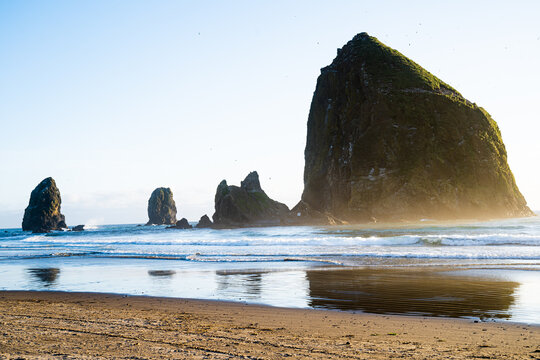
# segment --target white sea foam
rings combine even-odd
[[[190,261],[280,261],[312,257],[333,256],[335,263],[341,263],[340,257],[388,257],[451,259],[540,259],[540,219],[535,218],[442,227],[431,225],[415,228],[371,229],[348,227],[282,227],[215,230],[208,229],[180,230],[167,229],[163,226],[102,225],[91,231],[74,233],[70,232],[60,232],[39,235],[25,233],[3,238],[0,242],[0,257],[58,257],[64,254],[80,254],[81,258],[88,256],[186,259]]]

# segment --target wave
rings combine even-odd
[[[100,238],[76,237],[58,237],[50,238],[46,236],[32,236],[20,241],[27,243],[62,245],[69,247],[86,246],[128,246],[132,245],[141,246],[213,246],[234,247],[257,246],[399,246],[416,245],[439,246],[468,246],[515,245],[540,246],[540,236],[531,234],[519,234],[498,233],[490,234],[410,234],[391,237],[387,236],[351,237],[325,236],[312,236],[292,237],[286,236],[278,237],[274,236],[268,237],[224,237],[204,238],[182,237],[161,239],[157,238],[152,239],[132,237],[108,237]]]
[[[116,226],[102,225],[92,230],[80,232],[55,232],[53,236],[49,234],[31,234],[27,232],[11,231],[17,235],[0,239],[0,259],[92,257],[154,259],[164,259],[199,262],[311,261],[323,257],[325,261],[338,264],[346,257],[395,257],[449,259],[540,259],[540,220],[505,222],[502,226],[479,224],[465,226],[380,229],[363,229],[344,227],[284,227],[214,230],[210,229],[185,231],[165,230],[163,226],[150,227],[131,225]]]
[[[225,262],[254,262],[283,262],[287,261],[328,263],[338,265],[348,264],[352,258],[393,258],[416,259],[493,260],[528,260],[540,262],[540,249],[518,248],[501,247],[494,251],[487,250],[482,247],[476,248],[472,251],[465,249],[458,249],[454,251],[440,251],[436,248],[421,248],[407,249],[394,247],[374,250],[362,249],[358,251],[342,252],[332,252],[318,251],[274,254],[270,253],[243,253],[171,254],[158,253],[154,254],[140,253],[77,252],[60,252],[37,254],[0,254],[0,260],[59,258],[68,258],[73,257],[84,258],[162,260],[169,260],[212,263]]]

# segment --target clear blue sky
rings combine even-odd
[[[303,156],[309,107],[319,70],[330,63],[340,48],[357,33],[365,31],[405,54],[487,110],[499,124],[517,183],[533,209],[540,209],[540,116],[538,112],[540,69],[540,2],[534,1],[406,1],[227,1],[0,1],[0,227],[19,227],[32,189],[45,177],[54,176],[61,191],[68,226],[85,223],[130,223],[146,221],[147,200],[152,190],[159,186],[172,187],[180,217],[196,220],[205,213],[212,215],[215,190],[221,179],[237,185],[249,171],[258,170],[263,188],[272,197],[292,207],[299,200],[303,186]]]

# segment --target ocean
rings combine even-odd
[[[456,317],[496,321],[511,321],[540,325],[540,217],[482,222],[438,223],[428,220],[413,224],[318,227],[307,226],[228,229],[221,230],[205,229],[182,230],[167,229],[163,226],[119,225],[101,225],[88,228],[82,232],[55,232],[47,234],[33,234],[16,229],[0,229],[0,290],[79,291],[237,301],[278,306],[391,314]]]

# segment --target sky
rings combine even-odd
[[[302,192],[306,125],[311,100],[320,68],[330,64],[339,49],[357,33],[366,32],[406,55],[488,111],[499,124],[508,153],[508,160],[518,185],[532,209],[540,210],[540,116],[538,111],[540,70],[539,1],[329,1],[100,1],[0,1],[0,227],[19,227],[32,190],[44,177],[53,176],[62,194],[62,209],[68,225],[89,224],[140,223],[147,221],[147,203],[152,190],[159,186],[171,187],[180,217],[196,222],[203,214],[212,215],[215,190],[221,179],[236,185],[252,170],[258,171],[262,186],[269,196],[292,207],[299,201]]]

